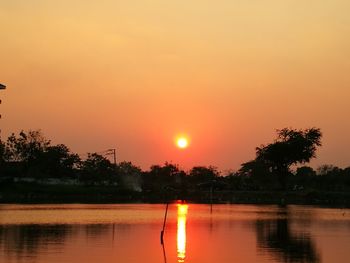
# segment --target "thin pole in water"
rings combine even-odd
[[[163,242],[162,245],[163,253],[164,263],[167,263],[166,253],[165,249],[165,245]]]
[[[163,223],[163,227],[160,235],[160,239],[162,246],[164,242],[163,243],[163,239],[165,228],[167,216],[169,203],[166,204],[166,209]]]

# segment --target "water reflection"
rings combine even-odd
[[[89,225],[10,225],[0,226],[0,249],[2,248],[10,258],[13,254],[17,257],[22,256],[31,258],[36,257],[39,252],[40,251],[52,249],[58,251],[63,248],[67,238],[72,239],[76,238],[78,236],[82,236],[88,239],[94,239],[101,238],[106,239],[106,237],[111,236],[111,240],[112,242],[113,229],[113,225],[107,224],[93,224]],[[128,226],[118,226],[124,229]]]
[[[269,251],[273,257],[277,258],[281,262],[298,262],[313,263],[320,262],[320,259],[314,243],[309,233],[292,231],[290,221],[288,217],[288,209],[284,207],[277,211],[276,215],[276,219],[270,220],[256,220],[256,226],[257,242],[259,247],[264,251]]]
[[[72,227],[68,225],[17,225],[1,226],[0,224],[0,245],[7,253],[9,257],[14,253],[17,257],[22,255],[26,257],[35,257],[39,250],[41,250],[48,244],[53,244],[58,248],[62,247],[64,243],[66,238],[72,231]]]
[[[186,221],[188,209],[188,205],[184,204],[178,204],[177,209],[178,207],[177,214],[177,252],[178,262],[183,262],[185,261],[186,251]]]
[[[52,210],[47,209],[38,211],[34,205],[32,209],[0,209],[0,222],[17,222],[9,224],[0,224],[0,262],[17,263],[27,262],[44,263],[52,263],[101,262],[105,263],[126,262],[145,262],[159,263],[168,261],[181,263],[190,262],[212,263],[249,262],[263,263],[304,262],[312,263],[321,262],[350,262],[350,251],[348,247],[350,240],[350,211],[348,217],[341,211],[334,209],[292,206],[285,208],[270,206],[218,205],[211,215],[207,205],[181,205],[171,206],[163,251],[159,248],[159,230],[163,220],[164,206],[158,205],[108,206],[78,209],[79,207],[57,210],[54,205]],[[61,221],[67,224],[56,224]],[[84,223],[78,225],[79,220]]]

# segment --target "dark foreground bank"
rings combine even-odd
[[[10,184],[0,184],[0,203],[133,203],[137,202],[156,203],[163,203],[175,200],[186,200],[187,202],[206,203],[227,203],[250,204],[294,204],[335,206],[350,207],[350,192],[315,191],[232,191],[218,190],[210,191],[206,190],[186,191],[174,191],[170,189],[165,189],[161,191],[156,191],[142,192],[119,189],[114,186],[82,186],[60,185],[44,185],[29,183],[14,183]]]

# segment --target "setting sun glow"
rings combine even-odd
[[[184,149],[188,147],[188,139],[184,137],[179,137],[176,141],[177,148],[178,147],[182,149]]]

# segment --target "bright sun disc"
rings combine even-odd
[[[182,149],[187,148],[188,144],[188,140],[186,139],[187,138],[181,137],[177,139],[176,143],[178,147]]]

